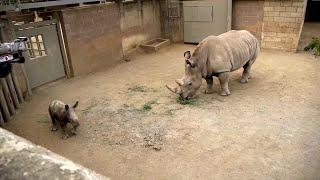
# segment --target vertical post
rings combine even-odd
[[[28,95],[31,96],[32,96],[32,92],[28,77],[25,69],[24,64],[21,64],[21,68],[23,73],[24,79],[25,79],[28,92]]]
[[[11,93],[12,99],[14,104],[17,109],[20,107],[19,101],[17,95],[12,79],[11,73],[10,72],[6,78],[10,93]]]
[[[11,96],[7,83],[5,79],[6,78],[1,78],[0,80],[2,88],[3,93],[6,101],[7,103],[7,105],[11,115],[14,115],[15,114],[15,110],[13,102]]]
[[[228,10],[227,25],[227,31],[230,31],[232,27],[231,28],[232,24],[232,0],[228,0],[227,4],[228,2]]]
[[[11,71],[12,79],[17,93],[18,97],[20,103],[23,103],[24,101],[22,93],[19,82],[17,78],[17,74],[15,68],[13,67]]]
[[[4,121],[7,122],[11,119],[10,115],[6,102],[2,89],[3,89],[1,85],[0,86],[0,103],[1,107],[4,117]]]

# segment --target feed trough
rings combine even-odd
[[[141,47],[141,48],[147,52],[156,52],[161,48],[166,46],[170,44],[170,40],[168,39],[157,38],[152,40],[151,40],[139,46]]]

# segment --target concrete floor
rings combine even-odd
[[[223,97],[218,95],[219,89],[218,80],[214,79],[216,93],[209,95],[204,94],[205,81],[202,86],[198,97],[192,105],[182,105],[176,102],[177,97],[164,88],[165,83],[174,84],[174,79],[179,78],[184,74],[183,51],[193,50],[195,46],[178,44],[162,49],[159,53],[134,56],[131,62],[125,62],[105,71],[56,82],[36,89],[31,101],[24,104],[14,119],[5,128],[15,133],[85,166],[114,179],[308,179],[320,179],[320,61],[311,55],[302,53],[297,54],[273,51],[263,51],[253,66],[252,77],[248,84],[239,84],[239,79],[243,70],[233,72],[230,84],[231,96]],[[61,131],[50,132],[51,125],[47,111],[48,103],[54,99],[58,99],[68,102],[80,101],[78,112],[81,124],[78,135],[63,141]],[[147,103],[153,109],[147,110],[142,107]]]

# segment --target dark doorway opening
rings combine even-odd
[[[311,41],[313,37],[320,37],[320,0],[308,0],[306,9],[305,18],[305,19],[300,37],[298,48],[298,50],[303,50],[305,46],[307,46]]]
[[[308,0],[307,5],[307,7],[305,17],[305,22],[320,22],[320,0]]]

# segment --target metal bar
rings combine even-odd
[[[36,41],[39,53],[39,56],[42,56],[42,53],[41,48],[39,42],[38,35],[34,36],[36,37]]]
[[[45,7],[56,6],[66,5],[73,4],[78,4],[92,2],[102,2],[99,0],[58,0],[56,1],[46,1],[42,2],[24,3],[18,2],[17,4],[3,5],[0,8],[0,12],[3,11],[14,11],[17,9],[21,10],[25,9],[29,9]]]

